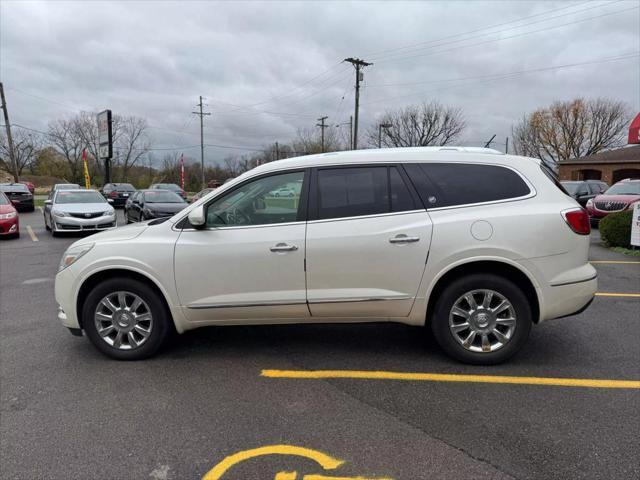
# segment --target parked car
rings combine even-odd
[[[175,184],[169,183],[158,183],[150,185],[149,189],[153,189],[166,190],[171,191],[177,194],[185,200],[187,200],[187,196],[185,191],[179,186]]]
[[[20,237],[19,220],[19,216],[17,211],[9,199],[4,193],[0,191],[0,237]]]
[[[44,209],[44,218],[45,228],[55,236],[64,232],[101,231],[115,228],[117,224],[115,212],[109,201],[104,198],[100,193],[94,190],[81,189],[73,190],[64,190],[60,189],[55,192],[52,198],[45,201]]]
[[[28,181],[20,181],[19,183],[26,185],[31,194],[34,194],[35,190],[35,187],[33,183]]]
[[[124,205],[128,199],[136,190],[134,186],[128,183],[108,183],[103,186],[102,193],[104,197],[113,200],[113,206],[124,206]]]
[[[50,193],[54,192],[58,190],[74,190],[83,188],[78,184],[70,183],[61,183],[59,184],[54,184],[52,188]]]
[[[126,203],[124,209],[126,223],[144,221],[157,218],[169,217],[184,209],[188,205],[185,200],[173,192],[166,190],[141,190],[134,193]]]
[[[626,179],[616,183],[603,193],[588,201],[586,207],[590,217],[592,225],[597,225],[599,221],[610,213],[634,208],[634,204],[640,202],[640,179]]]
[[[494,150],[457,147],[425,147],[358,151],[307,156],[266,163],[247,172],[173,216],[76,241],[64,254],[54,287],[61,322],[75,334],[85,333],[94,345],[105,354],[121,360],[140,359],[156,353],[174,327],[177,333],[207,325],[330,322],[397,322],[429,327],[444,350],[457,360],[475,364],[493,364],[505,360],[523,347],[533,324],[582,312],[593,299],[597,288],[596,271],[588,260],[590,228],[587,213],[570,198],[540,160],[502,154]],[[304,184],[295,201],[285,206],[265,198],[273,191],[298,181]]]
[[[25,211],[32,212],[35,208],[33,195],[25,184],[21,183],[4,183],[0,185],[0,191],[4,193],[8,198],[16,209],[18,211]]]
[[[561,184],[569,194],[572,197],[582,206],[586,206],[587,201],[604,192],[609,187],[605,182],[597,180],[585,180],[583,181],[562,181]]]
[[[297,193],[292,189],[286,186],[270,192],[269,191],[269,195],[275,197],[294,197]]]
[[[216,189],[217,187],[215,188],[206,188],[197,193],[190,199],[190,203],[192,203],[198,200]]]

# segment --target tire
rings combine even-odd
[[[97,285],[87,296],[82,308],[83,327],[89,339],[98,350],[107,356],[119,360],[141,360],[156,354],[165,342],[171,331],[171,318],[161,297],[147,284],[134,279],[124,278],[111,278]],[[148,322],[144,321],[139,325],[150,332],[147,337],[142,340],[142,335],[133,330],[132,322],[122,330],[121,341],[121,347],[117,348],[106,340],[100,334],[94,318],[97,312],[110,312],[99,303],[106,297],[113,294],[117,296],[117,292],[126,292],[125,305],[132,307],[136,296],[143,302],[137,310],[139,312],[149,312],[152,320]],[[133,342],[142,341],[139,345],[132,347],[128,331],[135,335]],[[118,335],[118,330],[114,329],[112,334],[107,336],[115,345],[115,338],[110,338]],[[136,320],[131,315],[131,310],[124,310],[124,313],[129,315],[129,320]],[[100,322],[103,328],[116,323]],[[115,311],[112,317],[116,316]]]
[[[525,343],[530,332],[532,321],[531,307],[526,296],[518,286],[506,278],[491,274],[472,274],[454,280],[446,287],[437,300],[431,319],[431,328],[437,342],[447,354],[460,362],[477,365],[493,365],[503,362],[519,351]],[[501,304],[503,299],[508,301],[509,307],[496,315],[493,310]],[[478,304],[475,311],[464,297],[473,292],[472,301]],[[461,313],[473,312],[468,318],[452,312],[454,306],[458,306]],[[490,298],[488,311],[481,304],[485,298]],[[476,331],[469,345],[463,347],[463,341],[471,339],[472,330]],[[465,324],[471,327],[465,330]],[[515,321],[510,319],[515,315]]]
[[[60,235],[56,229],[55,226],[54,221],[53,223],[52,219],[50,215],[50,230],[53,237],[57,237]]]

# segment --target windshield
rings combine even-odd
[[[183,199],[175,193],[168,191],[159,190],[160,191],[145,192],[144,196],[145,202],[150,203],[184,203]]]
[[[640,181],[636,182],[624,182],[616,184],[609,188],[604,194],[607,195],[640,195]]]
[[[121,192],[129,192],[134,191],[136,190],[134,186],[130,184],[120,184],[116,186],[115,190]]]
[[[181,191],[181,189],[178,185],[172,184],[158,184],[153,188],[157,189],[166,190],[177,191]]]
[[[28,187],[22,184],[16,184],[14,185],[0,185],[0,191],[13,192],[18,192],[16,191],[25,192],[29,192]]]
[[[577,191],[581,182],[561,182],[561,183],[564,188],[569,194],[574,195]]]
[[[64,189],[78,189],[81,187],[77,184],[57,184],[55,187],[55,189],[59,190]]]
[[[60,191],[56,197],[55,204],[73,204],[106,203],[106,201],[102,195],[95,191]]]

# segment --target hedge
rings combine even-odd
[[[601,237],[606,244],[612,247],[620,247],[629,248],[631,247],[630,243],[632,219],[633,210],[625,210],[627,211],[618,212],[609,214],[600,221],[599,226]]]

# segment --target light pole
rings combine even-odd
[[[380,124],[379,125],[379,129],[378,144],[378,148],[381,148],[382,146],[382,131],[383,127],[385,129],[391,128],[393,125],[390,123],[382,123]]]

